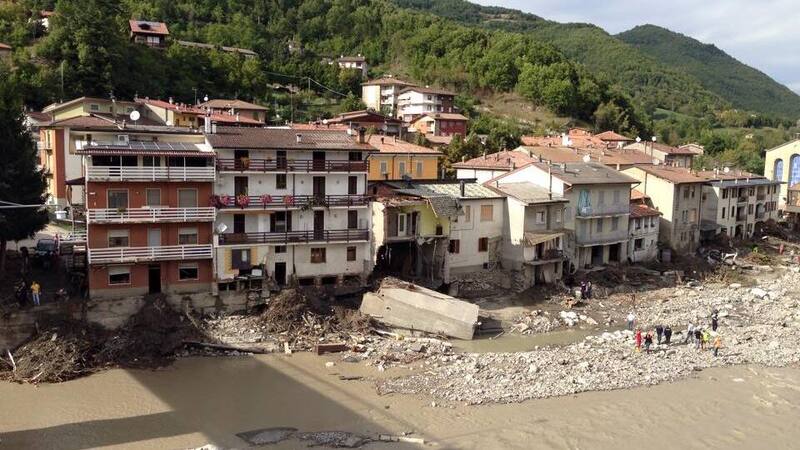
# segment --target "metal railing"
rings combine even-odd
[[[153,167],[127,166],[92,166],[87,169],[87,175],[89,180],[94,181],[159,181],[163,180],[170,181],[211,181],[215,180],[215,169],[213,166],[199,167],[163,167],[159,166]]]
[[[748,201],[748,196],[739,196],[737,199],[737,203],[747,203]]]
[[[216,195],[211,198],[211,204],[218,208],[300,208],[309,206],[314,207],[345,207],[364,206],[368,204],[369,197],[365,195],[303,195],[291,196],[293,195],[275,196],[268,195],[252,196]]]
[[[369,231],[365,229],[347,229],[343,230],[317,230],[274,232],[236,233],[219,234],[219,245],[250,244],[274,244],[301,243],[328,242],[343,242],[364,241],[369,240]]]
[[[216,216],[216,209],[213,207],[201,207],[181,208],[159,207],[158,206],[146,208],[116,209],[112,208],[104,209],[90,209],[86,212],[89,223],[147,223],[170,222],[200,222],[213,221]]]
[[[59,233],[56,235],[57,239],[60,243],[85,243],[87,240],[87,231],[83,230],[76,231],[67,233]]]
[[[88,254],[89,264],[136,262],[143,261],[178,260],[212,259],[212,244],[196,244],[194,245],[182,245],[150,247],[123,247],[101,248],[89,249]]]
[[[216,160],[217,169],[221,171],[280,172],[367,172],[369,168],[369,162],[365,160],[364,161],[330,160],[303,160],[281,159],[245,159],[239,158],[229,159],[221,158]]]
[[[621,215],[630,213],[630,206],[627,204],[614,204],[608,205],[605,204],[601,205],[594,205],[582,207],[576,207],[576,216],[581,217],[592,217],[612,215]]]

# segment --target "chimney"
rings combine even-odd
[[[483,153],[483,159],[485,160],[487,156],[487,154],[485,150]]]
[[[212,133],[211,113],[208,110],[205,115],[204,128],[205,133],[208,134]]]
[[[381,144],[384,144],[384,138],[383,135],[380,139]]]
[[[364,144],[365,142],[365,136],[366,130],[364,127],[360,127],[358,130],[358,137],[357,142],[360,144]]]
[[[296,143],[298,143],[298,144],[302,142],[302,134],[298,133],[296,135]]]
[[[460,180],[459,185],[460,183],[460,195],[461,197],[465,197],[465,186],[466,182],[464,180]]]
[[[174,104],[174,99],[171,97],[170,96],[168,100],[169,104]]]
[[[465,162],[466,160],[466,155],[462,155],[461,162]]]

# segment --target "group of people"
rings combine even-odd
[[[580,287],[581,299],[584,300],[591,299],[592,295],[592,285],[591,281],[583,281],[580,283]]]
[[[41,285],[35,280],[28,285],[23,278],[17,285],[15,291],[15,295],[18,302],[21,307],[23,307],[27,304],[30,294],[30,299],[34,306],[40,306],[41,296]]]
[[[685,338],[683,344],[693,343],[696,349],[703,350],[709,348],[713,349],[714,356],[718,356],[722,343],[721,336],[717,331],[719,323],[719,314],[715,308],[710,316],[711,330],[696,325],[690,321],[687,328]],[[673,332],[669,325],[664,326],[660,324],[655,326],[653,331],[647,331],[643,333],[641,328],[636,327],[636,315],[631,311],[626,318],[628,331],[635,331],[635,348],[638,353],[644,346],[645,352],[650,353],[654,338],[654,332],[657,340],[657,345],[665,344],[670,346]]]

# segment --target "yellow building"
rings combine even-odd
[[[401,180],[405,175],[417,180],[424,179],[430,180],[438,178],[439,160],[443,155],[440,151],[413,144],[390,136],[371,135],[368,143],[379,151],[370,155],[369,181],[386,180]]]
[[[800,139],[796,139],[766,151],[765,162],[764,176],[770,180],[782,182],[778,203],[778,208],[784,211],[787,201],[789,189],[800,183]]]

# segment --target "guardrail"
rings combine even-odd
[[[300,243],[329,242],[341,242],[364,241],[369,240],[369,230],[347,229],[345,230],[323,230],[272,232],[240,233],[228,233],[219,235],[219,245],[254,244],[277,244]]]
[[[170,181],[211,181],[215,180],[215,168],[211,166],[201,167],[159,167],[119,166],[93,166],[88,168],[87,175],[90,181],[159,181],[163,180]]]
[[[208,259],[212,258],[212,244],[200,244],[198,245],[185,245],[169,246],[147,247],[118,247],[89,249],[88,254],[89,264],[135,262],[144,261],[182,260]]]
[[[368,204],[369,197],[364,195],[300,195],[294,196],[290,195],[278,196],[265,195],[255,196],[214,195],[211,199],[211,204],[218,208],[272,208],[276,207],[285,208],[300,208],[309,206],[314,207],[343,207],[364,206]]]
[[[213,221],[216,216],[216,208],[210,207],[174,208],[164,207],[152,207],[148,208],[114,209],[90,209],[86,212],[89,223],[146,223],[169,222],[200,222]]]
[[[314,160],[270,159],[229,159],[221,158],[216,160],[217,169],[221,171],[230,171],[243,172],[247,171],[256,172],[367,172],[369,168],[369,161],[359,161]]]

